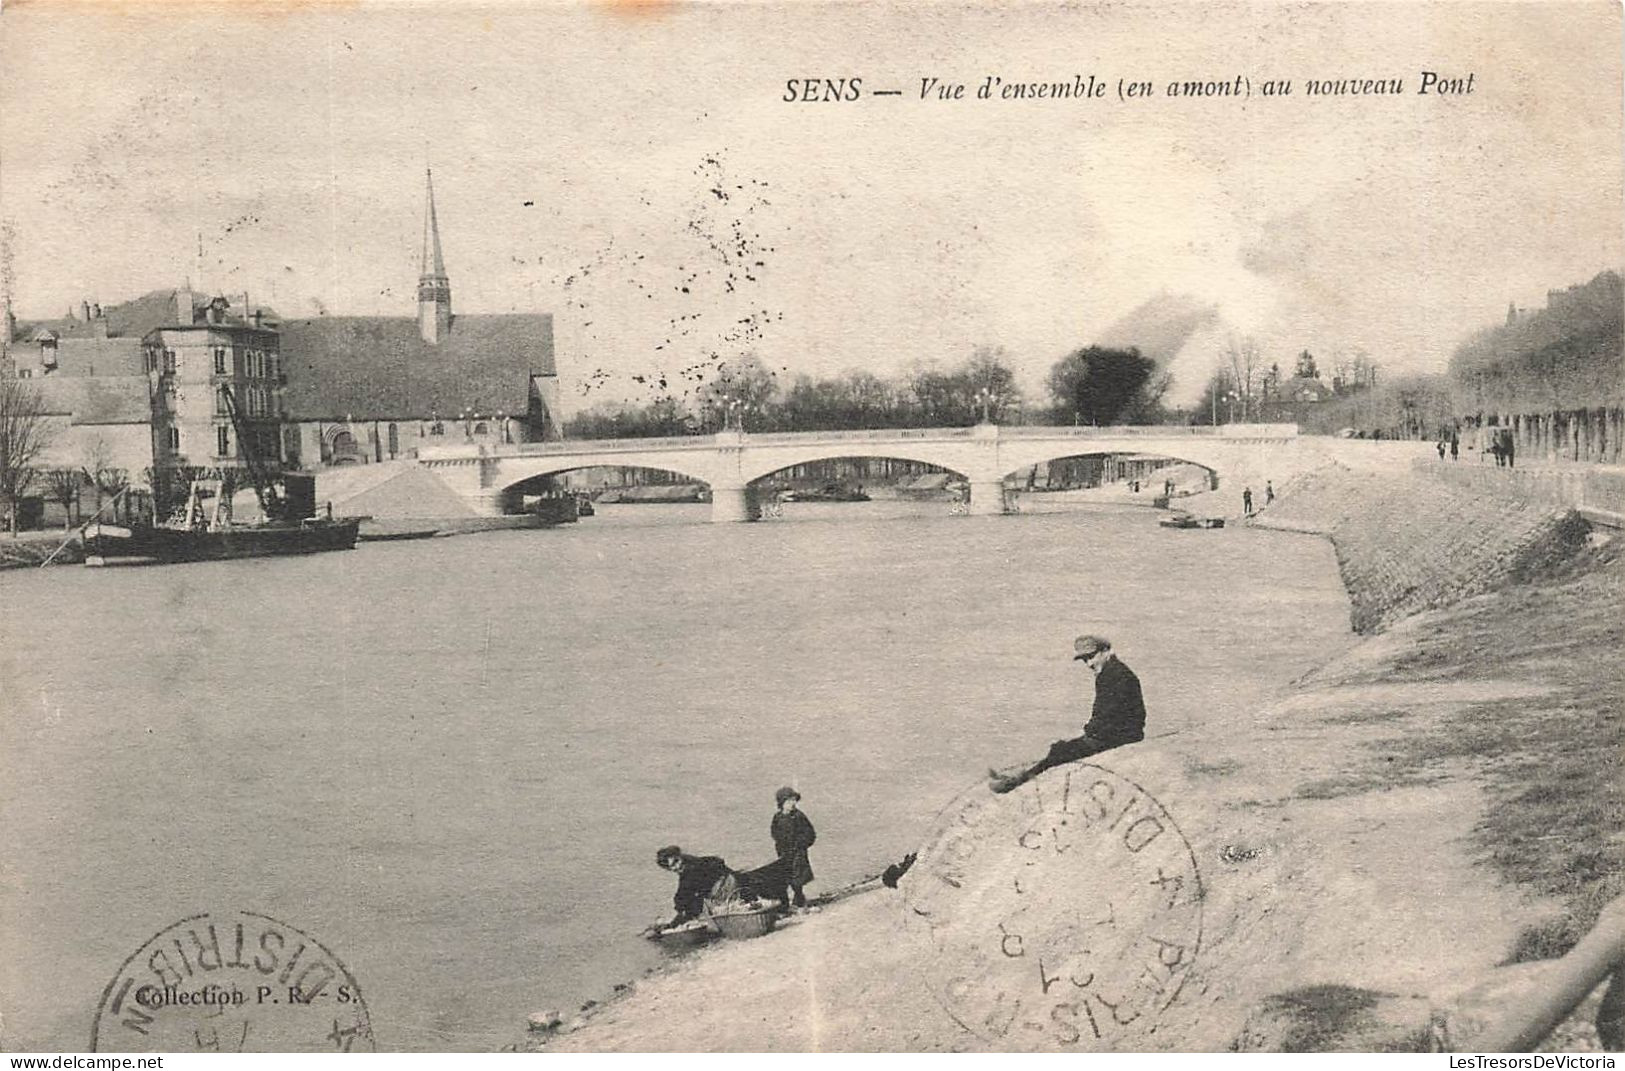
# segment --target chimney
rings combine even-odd
[[[179,324],[190,326],[193,322],[193,294],[189,282],[175,291],[176,315],[176,320]]]

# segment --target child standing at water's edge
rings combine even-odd
[[[807,906],[803,888],[815,879],[807,854],[817,836],[809,818],[799,810],[800,794],[793,788],[785,787],[778,790],[775,796],[777,809],[771,821],[770,830],[779,859],[786,866],[793,905],[798,908]]]

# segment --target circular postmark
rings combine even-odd
[[[375,1045],[369,1014],[359,986],[343,962],[323,944],[294,926],[253,911],[209,912],[182,919],[156,933],[123,963],[103,994],[92,1030],[91,1051],[208,1051],[329,1052],[374,1051]]]
[[[1203,888],[1194,853],[1165,808],[1142,787],[1101,765],[1075,764],[1000,797],[980,785],[959,797],[941,814],[934,841],[923,850],[903,886],[907,924],[929,942],[927,981],[940,1004],[961,1026],[982,1038],[1010,1048],[1145,1049],[1161,1015],[1174,1002],[1201,948]]]

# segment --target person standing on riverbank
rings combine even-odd
[[[1244,515],[1250,518],[1253,514],[1253,495],[1249,486],[1243,490],[1243,499]]]
[[[800,795],[795,789],[787,786],[779,789],[775,795],[777,807],[770,824],[770,831],[779,860],[785,867],[791,896],[790,905],[799,908],[808,906],[803,888],[815,879],[808,856],[808,850],[816,841],[816,832],[809,818],[799,809]]]
[[[1145,710],[1141,686],[1137,676],[1113,653],[1110,641],[1104,637],[1086,634],[1076,639],[1074,661],[1083,661],[1095,676],[1095,692],[1091,717],[1080,737],[1055,742],[1041,761],[1015,775],[1005,775],[990,770],[990,786],[995,793],[1006,793],[1048,769],[1144,739]]]

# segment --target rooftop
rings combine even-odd
[[[529,409],[531,376],[555,374],[552,316],[548,314],[455,315],[449,335],[436,345],[423,341],[415,317],[328,317],[287,321],[280,324],[282,361],[289,380],[285,396],[287,412],[295,420],[346,420],[453,417],[464,411],[521,415]]]

